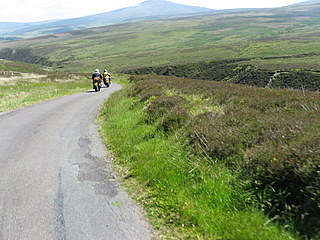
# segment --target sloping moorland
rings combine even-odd
[[[110,147],[116,155],[118,164],[127,166],[123,176],[127,180],[136,179],[143,188],[136,197],[146,208],[154,224],[164,231],[163,225],[170,239],[318,239],[320,230],[319,209],[320,124],[319,120],[320,98],[319,93],[287,90],[264,89],[212,81],[185,79],[167,76],[146,76],[130,77],[134,85],[121,94],[106,103],[101,115],[104,134]],[[139,185],[133,181],[134,186]]]
[[[259,10],[236,13],[216,14],[195,16],[183,18],[115,25],[41,37],[35,39],[12,41],[0,43],[0,57],[15,60],[22,60],[62,67],[66,71],[90,72],[96,68],[107,68],[111,71],[117,71],[148,66],[165,65],[172,65],[221,59],[254,58],[250,62],[266,65],[276,71],[279,65],[288,67],[314,69],[319,69],[319,45],[320,3],[311,5]],[[282,56],[293,56],[289,60],[283,59],[264,61],[258,59],[266,57],[280,57]],[[308,55],[304,58],[294,56],[302,54],[312,54],[312,64]]]
[[[147,0],[137,5],[116,10],[109,12],[102,13],[81,17],[68,19],[29,23],[0,23],[0,42],[1,40],[1,35],[3,39],[10,38],[26,38],[37,37],[45,35],[62,33],[65,32],[69,32],[73,30],[81,30],[95,27],[118,24],[120,23],[133,22],[148,20],[175,18],[178,16],[190,16],[199,14],[202,12],[213,12],[215,11],[207,8],[188,6],[164,0]]]
[[[317,68],[311,69],[301,69],[304,64],[300,64],[298,69],[294,68],[290,63],[282,66],[281,65],[273,64],[273,68],[268,69],[266,65],[259,66],[259,60],[247,59],[234,59],[230,60],[223,60],[207,62],[202,62],[186,64],[174,65],[155,67],[147,67],[128,70],[123,71],[123,73],[141,75],[148,74],[152,74],[199,79],[230,82],[237,84],[243,84],[266,88],[287,88],[314,91],[320,91],[320,72]],[[292,57],[279,57],[283,62],[285,58],[290,62],[291,59],[298,60],[299,56]],[[262,61],[270,60],[274,62],[280,59],[276,57],[262,59]],[[300,56],[305,62],[313,58],[312,57]],[[312,64],[310,61],[309,66]]]

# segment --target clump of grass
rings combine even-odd
[[[172,101],[176,100],[178,105],[183,105],[188,101],[179,96],[173,97],[159,96],[145,99],[146,94],[140,90],[141,99],[138,92],[132,93],[132,89],[114,94],[111,100],[104,105],[100,118],[103,134],[110,148],[116,156],[116,163],[126,168],[123,176],[128,185],[132,180],[131,189],[132,193],[139,192],[136,197],[139,202],[143,203],[150,218],[156,228],[160,230],[163,239],[241,239],[245,240],[254,239],[295,239],[292,234],[273,223],[260,211],[255,206],[255,197],[248,191],[249,181],[240,181],[238,174],[230,170],[223,163],[208,164],[208,156],[197,155],[191,152],[188,136],[188,131],[180,124],[172,127],[170,131],[158,127],[164,116],[170,116],[171,112],[176,110]],[[135,89],[140,88],[145,83],[139,82]],[[147,86],[153,85],[152,80]]]

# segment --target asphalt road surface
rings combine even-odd
[[[108,89],[103,88],[99,93],[91,91],[60,98],[37,105],[10,112],[0,114],[0,240],[143,240],[152,238],[152,233],[149,226],[144,219],[139,209],[117,183],[110,165],[110,158],[105,150],[98,133],[98,126],[93,122],[97,115],[99,106],[111,93],[120,89],[120,85],[114,84]]]

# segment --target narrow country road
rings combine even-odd
[[[127,194],[122,191],[115,180],[110,165],[110,160],[99,137],[98,128],[94,122],[100,104],[112,93],[120,89],[120,85],[114,84],[108,89],[104,88],[98,93],[90,91],[60,98],[37,105],[6,113],[0,113],[0,240],[145,240],[152,238],[152,232],[139,211]]]

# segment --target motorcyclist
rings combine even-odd
[[[108,71],[108,70],[105,69],[103,73],[103,81],[106,86],[109,87],[111,83],[111,75]]]
[[[94,84],[95,81],[98,81],[99,82],[99,86],[101,86],[101,81],[102,83],[103,76],[100,74],[99,69],[96,69],[93,74],[92,77],[92,83]]]

